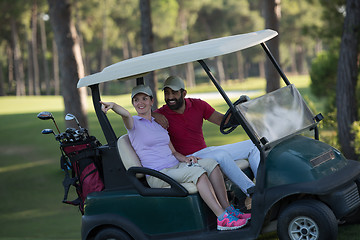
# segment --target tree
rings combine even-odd
[[[51,87],[50,78],[49,68],[47,58],[47,50],[48,52],[47,45],[47,39],[46,34],[45,21],[48,16],[43,13],[41,13],[41,17],[39,22],[40,30],[40,34],[42,53],[42,64],[44,72],[44,76],[45,84],[46,90],[45,88],[46,95],[50,95],[51,91]]]
[[[304,74],[308,73],[308,67],[309,63],[307,60],[314,57],[318,54],[321,43],[318,31],[317,30],[323,27],[322,14],[319,14],[320,4],[320,0],[293,1],[291,0],[282,0],[281,5],[281,11],[282,9],[279,33],[281,37],[280,47],[281,63],[283,69],[294,74]]]
[[[358,76],[358,58],[359,50],[358,48],[360,36],[360,2],[357,0],[347,0],[346,5],[345,18],[341,43],[338,66],[336,90],[337,119],[338,121],[338,135],[340,144],[344,155],[348,158],[353,159],[357,158],[353,144],[354,140],[354,134],[351,133],[352,124],[358,119],[358,114],[356,98],[356,88]]]
[[[60,68],[61,70],[61,78],[62,92],[65,108],[65,112],[76,114],[81,126],[87,128],[86,101],[86,88],[77,89],[77,83],[80,78],[84,77],[84,68],[82,60],[80,48],[75,27],[71,19],[71,7],[70,0],[48,0],[49,6],[50,18],[58,51]],[[66,121],[67,127],[74,127],[74,126],[72,121]]]
[[[54,94],[56,95],[60,95],[60,87],[59,70],[59,65],[58,52],[56,44],[54,38],[52,41],[52,45],[53,63],[53,67],[54,85]]]
[[[11,18],[12,45],[14,50],[13,49],[14,67],[14,73],[16,84],[16,95],[19,96],[25,95],[24,71],[22,57],[20,47],[20,42],[17,28],[16,24],[16,20],[13,18]]]
[[[219,19],[226,19],[227,12],[223,10],[223,5],[224,1],[209,1],[204,4],[200,10],[197,23],[197,27],[201,29],[204,35],[202,40],[206,39],[210,39],[226,35],[227,30],[225,21],[219,21]],[[215,75],[220,83],[224,83],[226,79],[225,78],[225,73],[223,63],[223,56],[215,56],[215,62],[216,70]]]
[[[153,35],[152,28],[151,13],[150,0],[140,0],[139,2],[140,6],[141,18],[141,40],[143,49],[142,51],[143,55],[148,54],[153,52]],[[157,82],[156,77],[154,72],[150,72],[152,73],[148,74],[146,80],[153,93],[154,100],[153,109],[157,109],[158,105],[157,94]]]
[[[220,1],[205,1],[198,12],[197,22],[194,26],[196,34],[198,35],[197,40],[211,39],[211,38],[227,36],[233,34],[245,33],[264,28],[263,27],[262,20],[258,20],[260,19],[258,11],[252,11],[247,0],[224,0]],[[218,57],[215,58],[215,66],[216,71],[215,74],[220,82],[228,79],[231,74],[234,78],[243,79],[245,74],[244,68],[243,66],[251,59],[252,63],[258,53],[254,55],[254,51],[246,56],[243,55],[244,51],[238,51],[236,54]],[[246,61],[243,59],[250,57]],[[229,69],[232,67],[233,70]]]
[[[264,7],[265,23],[265,28],[274,30],[279,32],[279,22],[281,15],[281,5],[280,7],[281,0],[263,0]],[[266,86],[266,92],[271,92],[279,88],[280,88],[280,80],[279,75],[269,59],[267,59],[265,63],[265,72],[267,85]],[[280,65],[279,56],[279,37],[276,37],[267,42],[267,44],[274,57]]]
[[[4,96],[5,94],[5,86],[4,82],[5,82],[3,71],[3,62],[1,58],[0,59],[0,96]],[[0,53],[4,53],[2,44],[0,42]]]
[[[37,37],[37,28],[38,14],[38,10],[37,1],[35,0],[33,2],[31,17],[31,42],[32,60],[33,76],[34,84],[34,94],[36,95],[40,95],[40,80],[39,71],[38,58]],[[33,93],[29,93],[32,95]]]

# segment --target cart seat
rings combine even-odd
[[[117,143],[120,155],[125,168],[126,168],[127,171],[130,167],[142,167],[140,160],[137,155],[131,144],[127,133],[119,138]],[[196,185],[193,183],[181,183],[181,184],[189,193],[190,194],[198,193]],[[138,174],[136,175],[139,179],[145,176],[142,174]]]
[[[137,155],[131,144],[129,139],[128,134],[127,134],[120,136],[117,143],[119,152],[123,163],[127,171],[130,167],[142,167],[140,160]],[[187,191],[191,194],[196,193],[197,191],[196,185],[192,183],[181,183],[182,186],[185,187]],[[249,167],[249,165],[248,161],[243,159],[238,159],[240,160],[236,160],[236,164],[240,169],[244,170]],[[135,175],[139,178],[141,178],[145,176],[142,174]]]

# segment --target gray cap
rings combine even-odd
[[[135,87],[132,90],[131,98],[132,100],[134,96],[139,93],[143,93],[151,97],[153,96],[152,92],[149,86],[141,85],[139,85]]]
[[[167,87],[171,88],[173,91],[177,91],[181,89],[185,89],[184,81],[179,77],[175,76],[170,76],[165,80],[163,90]]]

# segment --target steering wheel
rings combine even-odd
[[[234,130],[236,129],[236,128],[239,124],[232,114],[231,108],[229,108],[225,114],[221,122],[220,127],[220,132],[225,135],[230,133]],[[235,106],[242,103],[250,100],[250,98],[249,97],[245,95],[241,95],[239,99],[236,101],[235,101],[233,105]],[[225,125],[225,123],[228,118],[230,119],[228,121]]]

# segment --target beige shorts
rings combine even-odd
[[[202,174],[207,173],[209,176],[218,164],[215,160],[207,158],[208,159],[199,159],[197,163],[201,166],[190,166],[192,167],[187,166],[187,163],[182,162],[175,166],[171,168],[162,169],[161,172],[169,176],[179,183],[188,183],[192,182],[196,185],[198,180]],[[155,188],[162,188],[167,187],[170,185],[156,177],[148,176],[147,181],[150,187]]]

